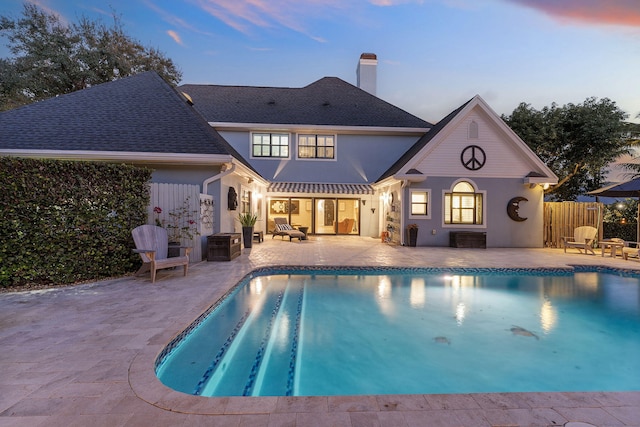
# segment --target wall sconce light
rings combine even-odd
[[[372,214],[376,214],[375,213],[376,208],[371,208],[371,209]]]
[[[542,190],[547,190],[550,186],[550,184],[548,183],[529,183],[529,188],[532,189],[539,185],[544,189]]]
[[[249,184],[253,183],[254,179],[253,181],[253,178],[248,178],[248,182]]]
[[[363,206],[366,205],[366,200],[364,199],[361,200]]]

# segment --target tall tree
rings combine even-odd
[[[631,161],[619,164],[621,168],[627,171],[625,174],[631,179],[634,179],[640,177],[640,154],[636,148],[632,154]],[[640,123],[636,123],[628,122],[627,124],[625,136],[629,142],[629,144],[635,147],[640,147]],[[635,117],[640,119],[640,113]]]
[[[587,99],[581,104],[568,104],[559,108],[555,103],[538,111],[529,104],[522,103],[508,116],[501,117],[559,177],[559,183],[546,191],[550,200],[575,200],[578,196],[602,186],[607,165],[616,160],[622,155],[630,153],[631,143],[625,136],[627,114],[618,108],[614,102],[606,98],[599,99],[592,97]]]
[[[157,49],[145,47],[125,33],[118,16],[114,14],[111,27],[84,17],[77,22],[66,26],[58,15],[47,13],[34,4],[24,3],[21,19],[0,16],[0,35],[5,37],[12,56],[8,58],[0,58],[0,111],[88,87],[145,71],[155,70],[170,84],[177,85],[181,78],[181,73],[174,64]]]

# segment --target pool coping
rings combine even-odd
[[[223,415],[315,413],[325,413],[337,410],[341,412],[431,411],[488,409],[493,406],[495,410],[542,409],[558,406],[565,408],[581,408],[586,405],[593,408],[604,406],[627,407],[640,407],[640,391],[602,392],[533,392],[433,394],[314,396],[222,397],[205,397],[178,392],[164,385],[158,378],[155,370],[158,359],[169,343],[176,340],[188,328],[227,297],[247,279],[277,271],[328,271],[358,269],[370,269],[365,266],[310,266],[281,265],[277,266],[256,266],[229,287],[226,292],[191,322],[187,322],[180,331],[166,331],[160,341],[166,344],[149,344],[137,354],[128,369],[128,381],[132,391],[140,399],[157,408],[176,413],[204,415]],[[640,277],[640,271],[636,269],[618,268],[605,265],[567,264],[567,267],[553,268],[496,268],[504,271],[595,272],[606,272]],[[391,266],[387,267],[370,267],[371,271],[400,270],[463,271],[480,271],[497,270],[490,267],[437,267]]]

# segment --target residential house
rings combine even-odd
[[[372,54],[362,54],[356,71],[359,88],[335,77],[326,77],[301,88],[286,88],[184,84],[175,90],[153,72],[126,78],[9,111],[0,113],[0,155],[130,162],[154,168],[153,182],[198,184],[200,191],[214,200],[213,232],[239,231],[236,213],[250,211],[259,214],[257,228],[267,233],[274,228],[274,218],[281,217],[312,235],[356,235],[383,238],[395,244],[407,244],[405,231],[410,223],[419,226],[417,245],[448,246],[454,233],[467,232],[481,233],[488,247],[542,247],[542,186],[557,183],[557,178],[478,95],[434,125],[375,97],[377,58]]]

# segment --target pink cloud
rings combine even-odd
[[[69,22],[61,13],[54,9],[53,9],[46,4],[49,3],[45,0],[27,0],[27,2],[32,4],[36,6],[40,9],[48,14],[53,15],[58,17],[60,21],[63,25],[68,26]]]
[[[538,10],[562,21],[581,22],[590,24],[611,25],[640,27],[640,1],[636,0],[519,0],[506,0],[511,2]]]
[[[168,30],[167,33],[177,44],[182,45],[184,45],[180,36],[177,32],[172,30]]]
[[[336,10],[342,10],[349,6],[350,2],[345,2],[337,0],[206,0],[189,0],[202,10],[220,20],[230,27],[246,34],[250,33],[254,27],[265,28],[272,28],[283,27],[300,33],[320,42],[325,42],[322,38],[308,32],[305,23],[309,16],[314,16],[320,13]]]
[[[150,0],[142,0],[145,5],[150,9],[157,13],[164,21],[173,26],[181,28],[191,32],[211,36],[212,33],[205,31],[193,26],[182,18],[174,14],[172,14],[161,8],[152,1]]]

